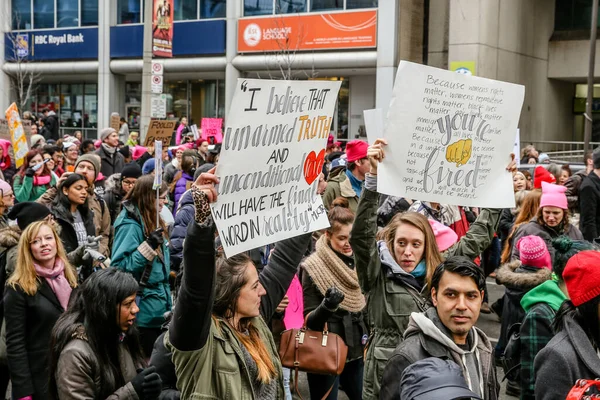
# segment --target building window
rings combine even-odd
[[[98,0],[12,0],[12,30],[46,29],[88,26],[94,26],[98,24]]]
[[[211,18],[226,18],[226,0],[200,0],[200,18],[206,19]]]
[[[198,5],[197,0],[174,0],[174,17],[175,21],[186,20],[194,20],[198,18]]]
[[[118,0],[117,7],[118,10],[117,21],[118,24],[127,24],[140,23],[142,22],[141,9],[141,0]]]
[[[226,0],[174,0],[173,8],[175,21],[185,21],[212,18],[226,18]],[[129,24],[140,23],[144,21],[143,14],[145,0],[118,0],[117,7],[118,11],[117,20],[117,24]]]
[[[268,15],[279,14],[300,13],[309,11],[316,12],[344,10],[349,10],[365,8],[378,8],[378,0],[244,0],[244,16]]]
[[[555,31],[563,31],[584,30],[589,31],[591,22],[592,4],[592,0],[556,0],[555,11]]]

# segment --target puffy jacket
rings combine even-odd
[[[371,331],[366,353],[364,373],[363,399],[376,399],[379,394],[379,387],[384,367],[395,348],[402,340],[402,336],[407,327],[411,312],[420,312],[426,308],[426,303],[418,293],[418,289],[405,282],[388,279],[382,265],[382,259],[376,239],[377,229],[377,212],[379,195],[376,191],[376,177],[367,174],[363,191],[359,202],[355,220],[351,234],[350,243],[354,251],[357,274],[363,291],[367,297],[367,310]],[[466,235],[455,245],[446,252],[447,256],[454,255],[461,255],[474,259],[489,246],[497,227],[502,209],[482,209],[478,218],[470,227]]]
[[[528,292],[523,297],[521,301],[521,305],[526,314],[522,322],[520,331],[521,365],[520,377],[521,391],[521,400],[535,400],[535,388],[534,361],[539,352],[547,345],[554,336],[554,332],[552,326],[556,313],[562,304],[567,298],[559,287],[558,282],[554,281],[546,281]]]
[[[584,379],[593,380],[600,377],[600,358],[581,326],[570,316],[564,316],[562,328],[538,354],[534,361],[535,381],[535,394],[537,400],[564,400],[578,379]]]
[[[164,313],[171,310],[172,304],[169,283],[169,251],[166,239],[161,247],[161,256],[145,242],[144,227],[138,209],[130,203],[126,202],[115,223],[115,236],[113,244],[111,265],[123,271],[131,273],[139,283],[147,264],[151,263],[152,267],[147,287],[143,289],[142,296],[139,306],[140,310],[137,317],[137,323],[140,327],[149,328],[160,328],[164,320]]]
[[[178,204],[181,197],[189,188],[193,181],[193,177],[186,172],[182,172],[180,179],[176,182],[173,195],[174,195],[173,215],[174,213],[175,217],[178,210]]]
[[[70,341],[66,345],[61,352],[58,359],[56,373],[54,377],[58,391],[58,399],[66,399],[81,400],[98,398],[97,390],[101,384],[100,365],[96,355],[89,344],[84,328],[80,325],[74,332]],[[137,374],[137,369],[143,365],[135,365],[125,343],[119,343],[118,348],[121,373],[127,383],[114,391],[106,400],[139,400],[131,381]]]
[[[519,252],[516,245],[521,237],[532,235],[541,237],[545,242],[553,262],[554,260],[554,248],[552,245],[552,240],[562,235],[566,235],[573,240],[584,240],[583,236],[577,227],[570,224],[566,225],[562,233],[552,228],[540,223],[537,217],[534,217],[529,223],[519,226],[514,235],[512,241],[511,259],[516,260],[520,259]]]
[[[453,360],[461,367],[466,381],[472,391],[479,394],[486,400],[497,400],[500,386],[497,380],[496,371],[492,354],[492,345],[483,331],[474,326],[469,333],[467,343],[472,347],[468,350],[458,347],[448,335],[448,331],[441,322],[435,308],[431,308],[426,313],[413,313],[403,341],[394,352],[387,365],[383,377],[380,400],[400,399],[399,392],[401,387],[398,382],[406,367],[418,361],[431,357]],[[482,377],[473,377],[473,371],[481,371]],[[479,382],[478,386],[473,382]]]
[[[195,213],[191,191],[187,191],[180,199],[179,208],[175,217],[175,221],[169,244],[171,265],[170,266],[171,270],[175,271],[179,271],[183,255],[183,243],[187,233],[188,225],[193,221]]]
[[[33,177],[23,176],[23,178],[19,175],[15,175],[14,178],[13,187],[16,200],[19,202],[35,201],[39,198],[51,187],[56,186],[56,180],[53,174],[50,183],[46,185],[39,185],[35,186],[33,183],[34,179]]]

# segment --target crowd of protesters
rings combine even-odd
[[[184,117],[174,133],[175,147],[163,148],[158,169],[154,146],[140,147],[138,134],[121,121],[121,129],[102,128],[96,141],[84,140],[80,132],[60,137],[49,112],[30,138],[31,146],[18,170],[8,141],[0,141],[0,281],[4,287],[0,352],[0,396],[5,396],[10,381],[12,399],[295,399],[296,376],[279,361],[278,332],[295,327],[338,334],[348,347],[344,370],[339,376],[306,371],[311,399],[337,399],[341,390],[350,399],[499,399],[501,389],[495,368],[502,365],[508,382],[506,392],[524,399],[564,399],[578,379],[600,379],[600,255],[594,241],[600,236],[600,150],[585,154],[584,166],[573,174],[569,165],[544,164],[546,157],[531,145],[523,149],[518,170],[514,159],[506,167],[513,177],[515,209],[472,208],[382,195],[377,191],[378,165],[385,162],[387,141],[378,139],[370,145],[360,140],[327,143],[326,162],[316,185],[328,213],[330,227],[320,232],[301,235],[226,258],[210,212],[210,204],[217,200],[219,179],[215,173],[221,145],[195,138]],[[500,318],[501,334],[495,344],[476,325],[481,313],[493,312]],[[491,276],[506,289],[502,299],[488,305],[486,279]],[[157,190],[154,184],[156,170],[163,171],[163,184]]]

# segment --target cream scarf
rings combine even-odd
[[[366,304],[365,299],[361,291],[357,275],[356,270],[348,267],[335,253],[328,244],[326,235],[322,235],[316,243],[316,251],[304,261],[303,267],[309,275],[323,297],[329,288],[334,286],[344,293],[345,297],[339,307],[350,312],[359,312],[363,310]]]

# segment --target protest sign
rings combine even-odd
[[[110,123],[110,127],[118,132],[120,129],[120,116],[118,113],[114,112],[111,114]]]
[[[341,81],[287,81],[238,79],[223,140],[221,154],[216,173],[220,180],[218,191],[218,201],[211,206],[213,215],[225,253],[229,257],[238,253],[281,240],[328,227],[329,223],[324,206],[316,192],[325,157],[325,149],[333,118],[333,114]]]
[[[381,163],[378,173],[378,192],[396,196],[453,205],[505,208],[514,206],[511,174],[505,170],[510,160],[509,155],[512,151],[524,95],[524,86],[460,74],[454,72],[402,61],[399,67],[384,130],[384,137],[388,143],[385,160]]]
[[[162,141],[164,147],[168,147],[171,141],[174,129],[176,125],[176,121],[172,120],[154,120],[150,122],[146,136],[144,147],[152,146],[156,140]]]
[[[199,132],[196,124],[194,124],[190,126],[190,128],[193,134],[194,140],[195,141],[199,139],[200,138],[200,134]]]
[[[214,144],[221,143],[223,139],[222,131],[222,127],[223,119],[219,118],[202,118],[201,123],[201,128],[202,132],[201,136],[202,140],[207,140],[210,144]]]
[[[28,151],[28,147],[26,137],[16,104],[12,103],[6,111],[5,116],[7,120],[13,148],[14,152],[16,167],[20,168],[24,161],[25,156]]]
[[[514,145],[513,152],[515,156],[515,160],[517,164],[517,167],[520,167],[520,157],[521,159],[520,152],[521,154],[520,147],[520,129],[517,129],[517,133]]]
[[[367,138],[369,144],[373,144],[377,138],[383,137],[383,128],[384,122],[382,109],[378,108],[377,109],[365,110],[363,111]]]

